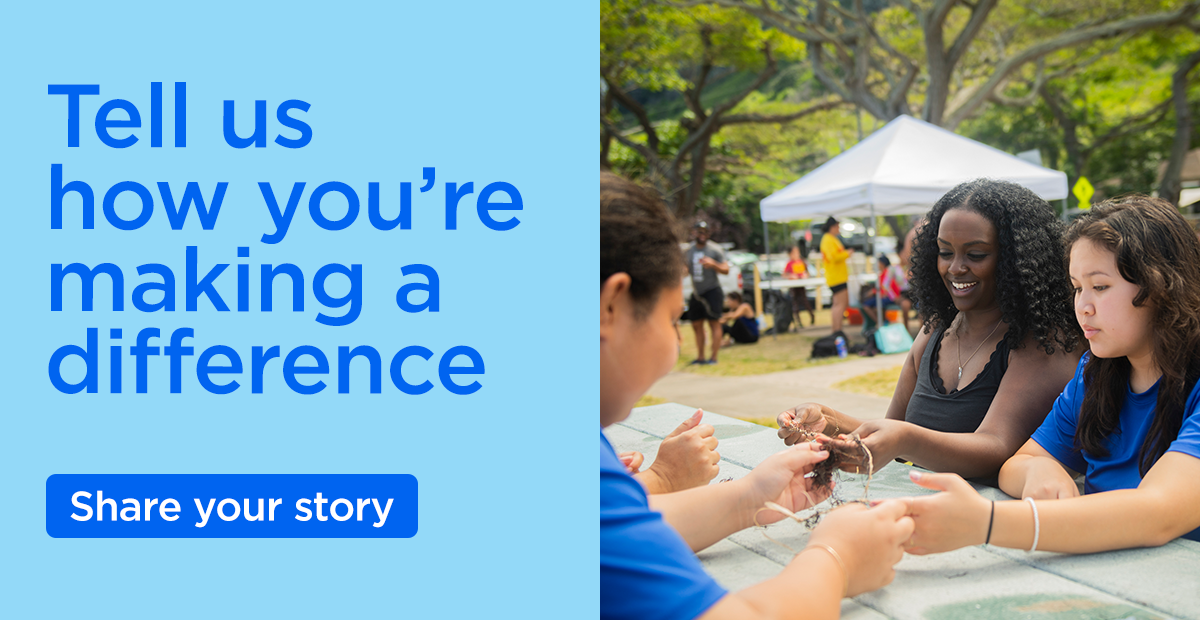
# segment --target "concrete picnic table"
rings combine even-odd
[[[1162,547],[1079,555],[1020,551],[980,545],[933,556],[906,556],[897,566],[897,578],[889,586],[842,602],[842,617],[858,620],[879,619],[1031,618],[1200,618],[1200,543],[1179,539]],[[727,589],[738,590],[777,575],[794,554],[764,536],[764,531],[752,527],[732,535],[697,554],[705,568]],[[741,478],[766,457],[784,448],[774,429],[707,412],[703,422],[714,426],[721,456],[720,473],[713,483],[729,478]],[[616,451],[637,450],[646,455],[645,468],[651,464],[660,441],[696,408],[673,403],[635,409],[629,418],[604,430]],[[931,493],[908,480],[909,466],[891,462],[870,481],[870,498],[879,499]],[[804,526],[787,519],[764,530],[771,538],[797,551],[804,548],[809,534]],[[865,477],[840,474],[838,492],[846,499],[862,497]],[[999,500],[1012,499],[995,488],[976,486],[986,498]],[[804,605],[804,592],[795,592],[796,605]]]

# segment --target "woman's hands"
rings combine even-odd
[[[788,446],[811,439],[805,433],[819,434],[824,431],[827,425],[827,421],[822,411],[821,405],[814,403],[806,403],[780,413],[777,417],[779,428],[778,435]]]
[[[842,470],[852,473],[865,473],[868,465],[873,466],[873,474],[904,452],[908,441],[907,436],[910,425],[902,421],[885,419],[862,422],[855,431],[871,455],[870,464],[864,455],[844,455],[839,465]],[[786,444],[790,445],[808,438],[804,432],[819,433],[826,429],[827,422],[819,404],[805,404],[779,414],[777,421],[780,425],[779,436],[784,439]],[[839,435],[842,440],[848,435]]]
[[[915,555],[938,553],[985,543],[992,506],[990,501],[979,495],[970,484],[956,474],[919,472],[915,470],[909,474],[913,481],[925,488],[943,491],[942,493],[911,498],[909,514],[913,517],[915,528],[907,551]]]
[[[1041,499],[1061,499],[1079,497],[1079,490],[1073,478],[1078,475],[1052,456],[1033,439],[1029,439],[1019,450],[1004,463],[999,472],[999,483],[1002,490],[1013,497]]]
[[[887,500],[869,508],[859,503],[850,503],[825,515],[821,523],[812,533],[809,540],[810,547],[824,544],[834,549],[844,564],[849,578],[847,596],[853,596],[879,588],[891,582],[895,576],[894,566],[904,555],[904,544],[913,534],[914,520],[906,515],[909,510],[909,500]]]
[[[706,484],[718,475],[720,456],[716,449],[718,444],[712,425],[700,424],[703,414],[703,410],[697,410],[691,417],[683,422],[661,442],[655,460],[648,469],[635,475],[650,494],[667,493],[685,490]],[[624,462],[627,455],[631,461],[625,463],[628,469],[634,462],[640,467],[642,460],[640,453],[622,453],[619,457]]]
[[[1078,486],[1071,476],[1058,461],[1051,457],[1020,455],[1011,458],[1004,468],[1021,469],[1024,475],[1024,483],[1021,490],[1020,498],[1030,497],[1036,499],[1065,499],[1079,496]]]
[[[882,419],[866,421],[859,425],[856,432],[872,456],[873,474],[906,451],[907,444],[907,435],[910,427],[909,423],[897,420]],[[842,461],[841,470],[854,473],[864,473],[868,464],[864,461],[859,462],[849,461]]]
[[[822,502],[831,495],[831,486],[816,487],[810,478],[804,476],[812,471],[814,465],[828,458],[829,452],[817,450],[815,444],[802,443],[771,456],[765,460],[745,477],[738,481],[743,487],[740,499],[742,509],[761,525],[765,525],[779,521],[786,517],[775,511],[762,509],[765,503],[771,501],[793,512],[804,510]]]

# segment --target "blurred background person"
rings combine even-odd
[[[709,230],[706,222],[700,220],[693,228],[694,242],[683,254],[693,285],[693,291],[688,307],[687,319],[691,322],[697,346],[697,357],[691,364],[716,364],[722,340],[721,317],[723,305],[723,293],[716,274],[728,274],[730,269],[722,248],[714,243],[709,243]],[[711,357],[705,358],[705,344],[711,334]]]
[[[831,312],[832,334],[842,331],[843,316],[849,305],[847,260],[853,253],[853,249],[846,249],[838,236],[840,230],[838,220],[831,216],[826,221],[820,245],[826,281],[832,293],[831,306]]]
[[[789,261],[785,266],[783,275],[785,279],[797,280],[809,277],[808,268],[804,258],[804,248],[799,244],[789,249]],[[810,325],[815,325],[815,314],[807,296],[807,288],[803,286],[795,286],[789,289],[792,303],[792,311],[796,316],[796,322],[798,327],[802,324],[799,317],[800,311],[807,311],[810,316]]]
[[[749,304],[744,302],[741,293],[734,291],[726,295],[726,311],[721,318],[722,327],[724,335],[730,338],[730,343],[749,344],[757,342],[759,338],[758,325],[753,308]]]

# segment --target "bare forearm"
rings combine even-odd
[[[646,469],[632,476],[641,483],[648,495],[653,495],[667,493],[671,492],[670,485],[656,472],[651,469]]]
[[[1037,454],[1030,454],[1026,450],[1030,449],[1028,445],[1007,461],[1001,471],[1002,489],[1014,497],[1020,498],[1031,497],[1037,499],[1061,499],[1079,496],[1079,490],[1074,479],[1075,474],[1054,458]]]
[[[1020,498],[1024,489],[1033,457],[1025,454],[1017,454],[1007,460],[1001,468],[998,478],[1000,489],[1011,497]]]
[[[826,419],[827,423],[823,431],[824,434],[834,437],[840,434],[846,434],[854,432],[862,423],[862,421],[854,417],[836,410],[824,405],[820,405],[822,414]]]
[[[704,616],[703,620],[722,620],[726,618],[781,619],[836,619],[840,613],[840,594],[844,587],[842,568],[826,552],[810,549],[800,554],[776,577],[725,597]]]
[[[704,549],[729,535],[753,524],[753,514],[741,502],[743,494],[741,480],[728,483],[702,486],[683,491],[652,496],[650,500],[651,508],[662,513],[665,519],[683,538],[694,551]]]
[[[1159,494],[1138,489],[1126,489],[1061,500],[1037,500],[1038,522],[1038,549],[1064,553],[1089,553],[1128,548],[1159,546],[1190,531],[1186,515],[1180,515],[1168,499]],[[992,544],[1011,548],[1028,549],[1032,546],[1035,528],[1033,512],[1027,501],[997,502]]]
[[[1013,452],[997,437],[984,433],[948,433],[936,431],[912,424],[906,424],[907,434],[900,457],[931,470],[942,472],[952,472],[968,478],[994,475]]]

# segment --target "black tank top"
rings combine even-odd
[[[1006,339],[1002,338],[981,373],[964,388],[947,394],[938,372],[937,359],[945,329],[940,328],[933,333],[920,361],[917,382],[905,413],[905,421],[936,431],[966,433],[974,432],[984,419],[1008,366],[1009,348]]]

